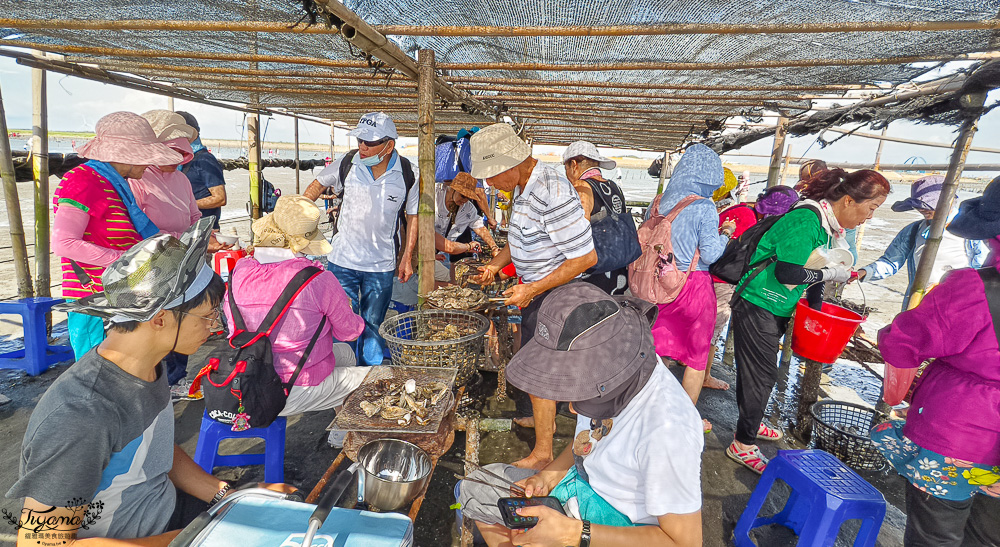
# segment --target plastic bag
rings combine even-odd
[[[883,391],[883,399],[888,405],[892,406],[897,405],[903,401],[918,372],[919,368],[898,368],[886,363]]]

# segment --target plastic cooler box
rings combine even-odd
[[[280,493],[255,488],[233,494],[211,512],[211,520],[191,523],[170,547],[178,547],[184,545],[222,547],[300,547],[308,526],[308,519],[317,506],[287,499]],[[313,540],[312,547],[409,547],[413,545],[413,524],[407,516],[395,513],[378,513],[334,507]]]

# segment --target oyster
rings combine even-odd
[[[381,404],[374,403],[367,401],[361,401],[360,406],[363,412],[367,417],[371,418],[383,408]]]
[[[405,408],[403,408],[396,406],[386,406],[380,411],[380,415],[383,419],[390,420],[397,420],[402,418],[409,413]]]

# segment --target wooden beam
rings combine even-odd
[[[879,140],[882,142],[896,142],[923,146],[953,149],[953,145],[948,143],[940,143],[897,137],[887,136],[884,131],[881,135],[877,135],[858,131],[852,131],[836,128],[829,128],[825,130],[848,135]],[[1000,153],[1000,149],[996,148],[980,147],[976,147],[970,146],[969,150],[975,152]],[[880,154],[876,159],[875,165],[880,164]]]
[[[903,32],[932,32],[1000,29],[1000,19],[983,19],[978,20],[944,21],[857,21],[853,22],[733,24],[729,23],[673,23],[641,25],[587,26],[538,26],[516,27],[490,26],[437,26],[385,25],[375,26],[381,33],[386,35],[476,37],[528,37],[571,36],[580,37],[682,35],[699,34],[722,35],[745,34],[800,34],[857,32],[862,33]]]
[[[809,67],[899,65],[928,62],[944,62],[968,60],[988,60],[1000,57],[1000,52],[986,52],[982,53],[952,54],[932,54],[905,56],[854,59],[834,58],[741,61],[725,62],[669,62],[651,61],[600,63],[549,63],[527,62],[453,63],[439,63],[439,69],[453,71],[475,70],[480,71],[560,71],[583,72],[634,71],[709,71],[784,68],[802,68]]]
[[[50,251],[50,209],[48,152],[47,85],[46,71],[40,69],[32,69],[32,136],[31,145],[33,160],[34,199],[35,283],[36,295],[42,297],[51,296]]]
[[[778,120],[773,142],[772,151],[766,186],[771,187],[778,185],[781,165],[782,153],[784,149],[785,138],[787,133],[788,121],[787,117],[781,116]]]
[[[418,136],[419,184],[418,233],[418,304],[421,309],[425,306],[427,295],[434,290],[435,282],[435,200],[435,125],[433,104],[435,99],[434,84],[435,75],[434,66],[434,50],[422,49],[418,53],[418,68],[419,119]]]
[[[21,30],[74,30],[97,31],[171,31],[194,32],[245,32],[268,33],[317,34],[339,34],[339,29],[332,27],[328,28],[324,25],[290,24],[284,22],[262,21],[217,21],[183,20],[131,19],[118,20],[36,19],[0,18],[0,28],[9,28]]]

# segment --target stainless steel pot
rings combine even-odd
[[[384,511],[391,511],[399,509],[407,505],[422,491],[429,481],[432,467],[431,460],[427,453],[413,444],[395,439],[378,439],[365,444],[357,453],[362,472],[359,475],[359,495],[370,505]]]

